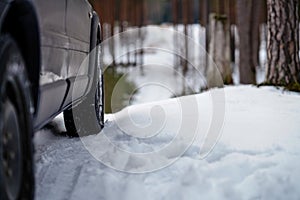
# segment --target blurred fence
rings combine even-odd
[[[198,24],[206,28],[206,50],[208,53],[209,40],[210,36],[209,31],[209,13],[215,13],[220,16],[226,16],[227,19],[230,26],[236,24],[237,15],[236,14],[236,0],[89,0],[92,5],[100,17],[102,28],[102,39],[107,39],[114,35],[125,31],[131,27],[140,27],[152,24],[157,24],[168,23],[173,25],[175,30],[177,30],[177,25],[180,24],[184,25],[183,33],[188,36],[188,26],[191,24]],[[113,65],[136,65],[137,63],[138,56],[134,56],[134,59],[130,59],[128,55],[128,60],[120,63],[113,63]],[[235,38],[235,29],[232,29],[230,38],[231,44],[232,59],[234,62]],[[257,13],[258,18],[261,24],[266,21],[266,9],[265,7],[261,9],[265,12]],[[115,61],[114,54],[114,43],[112,43],[110,49],[114,62]],[[185,69],[188,61],[178,62],[178,65],[181,65]],[[186,41],[178,41],[174,37],[174,45],[185,42]],[[143,52],[142,51],[138,53],[142,56]],[[267,5],[265,3],[261,5]]]

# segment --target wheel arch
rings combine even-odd
[[[97,70],[97,68],[95,68],[95,64],[91,61],[94,59],[95,59],[95,51],[94,51],[97,45],[100,45],[101,41],[101,27],[99,18],[96,12],[94,10],[92,13],[91,25],[90,38],[90,42],[89,57],[90,55],[92,59],[90,59],[89,68],[89,74],[90,80],[89,85],[86,91],[86,93],[87,95],[94,86],[95,88],[95,78],[97,78],[96,74]]]
[[[10,34],[15,40],[20,49],[23,56],[25,62],[29,80],[31,83],[30,89],[33,102],[34,109],[34,113],[37,113],[37,109],[39,93],[39,87],[40,65],[41,60],[40,49],[40,36],[38,20],[36,12],[34,5],[30,1],[26,0],[13,0],[8,3],[5,12],[1,18],[0,30],[1,34]]]
[[[101,28],[100,21],[99,17],[95,11],[93,11],[91,25],[91,34],[90,38],[91,36],[90,43],[90,51],[92,51],[96,46],[96,45],[100,44],[102,38],[101,37]]]

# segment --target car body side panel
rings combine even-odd
[[[67,2],[66,28],[67,34],[70,40],[70,60],[68,72],[68,77],[74,77],[78,75],[88,75],[88,69],[79,69],[80,65],[79,66],[77,62],[81,63],[86,57],[89,52],[90,35],[91,25],[91,19],[92,9],[89,3],[85,0],[66,0]],[[73,58],[78,61],[75,62],[72,62]]]
[[[71,39],[72,38],[81,41],[87,44],[89,44],[90,40],[89,41],[90,35],[90,31],[92,12],[92,8],[90,4],[89,4],[87,0],[66,0],[67,2],[67,10],[66,23],[67,21],[66,28],[67,32]],[[86,53],[89,49],[85,49]],[[78,50],[82,50],[84,49],[80,49]]]
[[[35,128],[40,128],[59,112],[64,101],[69,86],[67,80],[68,76],[69,54],[68,50],[69,48],[69,40],[66,31],[66,0],[33,0],[34,4],[36,8],[40,26],[41,48],[41,62],[39,103],[37,116],[34,124]]]
[[[63,107],[69,104],[73,101],[83,96],[85,92],[88,87],[90,79],[89,74],[89,63],[87,59],[88,54],[90,49],[90,42],[91,20],[92,8],[88,1],[84,0],[67,0],[66,17],[66,32],[69,38],[69,56],[68,77],[68,81],[70,85],[70,89],[67,95]]]
[[[40,95],[39,108],[40,108],[36,119],[34,123],[35,130],[36,129],[38,129],[45,125],[48,121],[52,120],[52,117],[56,117],[55,116],[60,110],[60,106],[57,105],[60,105],[62,101],[63,103],[64,96],[59,94],[64,94],[67,89],[67,85],[66,81],[62,80],[60,80],[53,83],[47,84],[42,85],[40,88]]]
[[[75,103],[80,102],[80,100],[88,90],[91,81],[90,68],[89,63],[79,70],[81,64],[87,56],[90,50],[91,32],[91,17],[92,9],[87,0],[30,0],[33,4],[35,8],[39,24],[40,32],[39,32],[41,44],[41,66],[40,77],[39,96],[39,100],[37,104],[37,111],[34,124],[36,130],[40,128],[64,109]],[[15,0],[0,0],[0,31],[3,17],[9,4]]]
[[[66,79],[68,76],[67,72],[69,59],[68,49],[69,47],[69,40],[66,33],[66,0],[34,0],[37,10],[39,18],[41,31],[41,51],[42,56],[41,79],[41,85],[46,84],[60,80]],[[55,76],[56,79],[49,78],[49,76]]]

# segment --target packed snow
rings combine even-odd
[[[223,89],[215,89],[201,94],[156,102],[131,106],[118,113],[106,116],[107,121],[102,132],[96,135],[80,139],[60,136],[64,130],[62,116],[58,117],[49,125],[35,134],[36,188],[36,199],[40,200],[85,199],[93,200],[108,199],[171,199],[238,199],[287,199],[291,200],[300,198],[300,105],[300,94],[285,91],[271,87],[237,86]],[[210,134],[212,119],[212,114],[215,107],[211,97],[213,92],[224,92],[225,96],[224,103],[225,115],[220,131],[220,135],[214,139],[215,145],[207,155],[203,153],[203,142]],[[196,134],[195,140],[190,141],[183,135],[181,140],[176,135],[184,118],[199,123],[195,132],[191,133],[188,128],[182,132],[187,135]],[[130,154],[157,152],[172,143],[174,147],[169,149],[167,153],[151,157],[150,164],[146,157],[134,159]],[[196,100],[196,105],[190,104],[199,116],[190,116],[182,109],[191,109],[180,104],[190,98]],[[118,151],[105,150],[110,146],[102,140],[104,135],[114,146],[114,150],[118,148],[130,153],[127,157],[122,157]],[[155,134],[139,132],[143,127],[151,126],[153,131],[157,127],[161,127]],[[157,121],[156,116],[164,116],[165,122]],[[178,150],[184,150],[182,155],[178,156]],[[186,145],[189,147],[186,152],[182,147]],[[109,157],[97,157],[97,153]],[[130,121],[135,123],[121,123]]]

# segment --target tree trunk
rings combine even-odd
[[[251,23],[252,35],[251,33],[252,39],[252,56],[254,67],[258,67],[259,65],[259,59],[260,41],[260,31],[261,15],[264,2],[263,0],[253,0],[253,2],[251,14]]]
[[[266,77],[266,83],[282,86],[291,86],[300,82],[300,78],[299,55],[298,56],[299,48],[299,21],[298,4],[298,0],[267,0],[268,14],[268,67]]]
[[[239,36],[239,44],[240,56],[239,63],[240,79],[240,83],[245,84],[256,84],[256,67],[254,61],[253,63],[253,58],[256,53],[254,50],[253,45],[253,32],[252,13],[255,14],[252,10],[253,10],[253,6],[254,2],[251,0],[238,0],[237,3],[237,14],[238,18],[237,21]]]
[[[184,30],[185,40],[183,41],[184,43],[184,47],[185,59],[183,61],[183,75],[185,76],[188,70],[188,61],[189,57],[188,38],[188,31],[189,13],[189,0],[183,0],[182,3],[182,12],[183,18]]]
[[[232,84],[233,80],[232,79],[231,60],[230,53],[230,36],[229,25],[227,22],[228,18],[224,15],[218,15],[214,13],[210,15],[210,26],[209,24],[210,30],[209,54],[212,58],[208,60],[207,79],[208,87],[218,87],[222,86],[218,80],[218,73],[220,73],[223,79],[224,84]],[[218,68],[219,72],[217,70],[216,65]]]
[[[173,23],[173,27],[176,32],[178,31],[177,27],[179,20],[179,1],[177,0],[172,0],[172,13]],[[179,41],[178,34],[174,34],[173,41],[174,49],[178,48],[179,44]],[[175,74],[177,70],[179,66],[180,64],[180,62],[179,57],[176,55],[174,55],[174,65],[176,70],[174,72]]]

